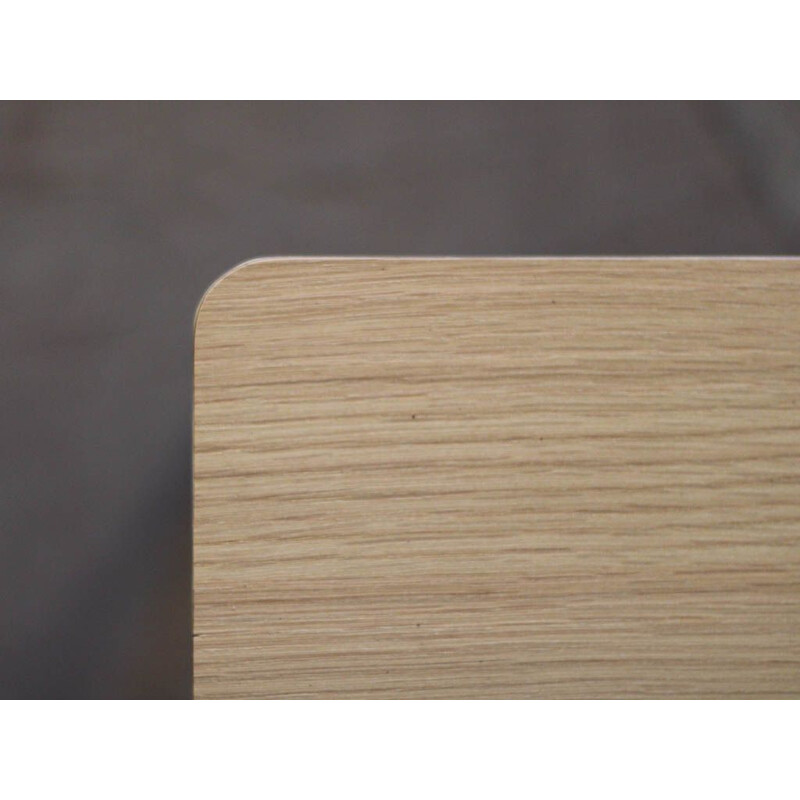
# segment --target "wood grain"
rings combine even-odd
[[[574,698],[641,697],[800,697],[800,259],[475,259],[281,259],[250,262],[211,288],[197,315],[195,367],[194,511],[195,692],[197,697]]]

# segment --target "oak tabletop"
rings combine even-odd
[[[227,274],[207,292],[196,321],[194,423],[194,666],[196,698],[631,698],[800,697],[800,259],[760,258],[286,258],[254,260]]]

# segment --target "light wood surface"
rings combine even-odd
[[[800,259],[480,259],[276,259],[247,263],[212,287],[198,311],[195,362],[194,516],[195,690],[196,697],[421,698],[800,697]]]

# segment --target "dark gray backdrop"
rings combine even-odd
[[[800,241],[800,109],[797,104],[437,103],[209,103],[0,103],[0,652],[0,697],[187,697],[190,692],[190,438],[192,326],[194,308],[209,282],[242,260],[262,254],[797,254]]]

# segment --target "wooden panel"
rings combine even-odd
[[[250,262],[214,285],[198,312],[195,365],[195,691],[197,697],[436,697],[800,697],[800,261],[775,259],[281,259]]]

